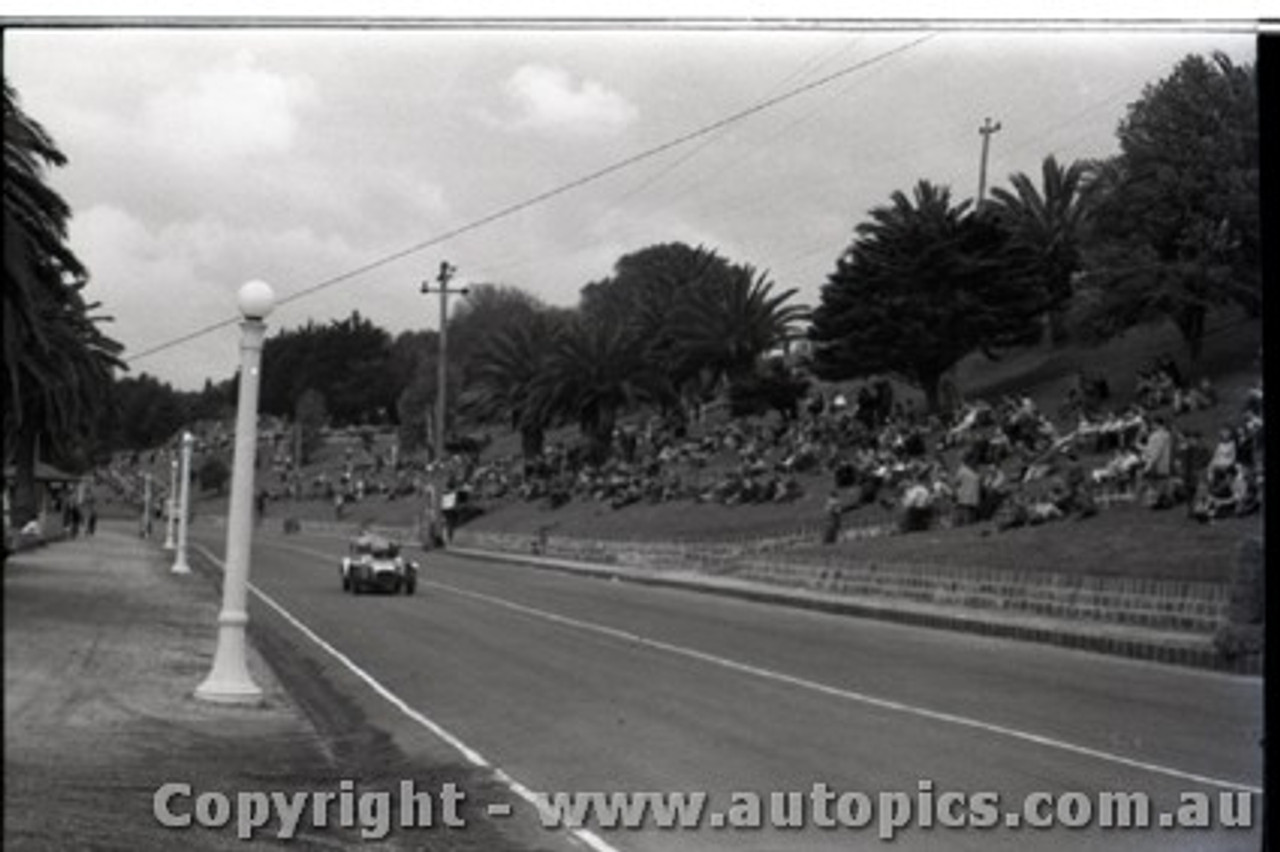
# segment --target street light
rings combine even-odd
[[[165,550],[174,550],[175,546],[174,537],[177,507],[176,500],[178,465],[178,459],[171,456],[170,461],[171,474],[166,503],[166,538],[163,546]]]
[[[190,475],[192,448],[195,437],[189,432],[184,432],[181,439],[181,467],[179,481],[179,494],[177,512],[177,536],[176,557],[170,572],[174,574],[190,574],[190,569],[187,559],[188,523],[190,512]]]
[[[265,318],[274,307],[274,293],[266,283],[254,280],[243,285],[238,292],[238,306],[244,318],[241,327],[239,391],[226,545],[222,607],[218,619],[218,640],[211,671],[195,692],[197,698],[211,702],[234,704],[258,704],[264,695],[248,671],[245,650],[245,629],[248,621],[247,596],[251,539],[261,351],[266,329]]]

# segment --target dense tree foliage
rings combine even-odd
[[[923,389],[930,410],[937,410],[939,379],[963,357],[975,351],[992,352],[996,347],[1031,342],[1038,334],[1037,316],[1049,304],[1044,290],[1011,271],[1010,238],[993,216],[971,212],[968,202],[952,206],[949,190],[921,180],[910,197],[895,191],[890,204],[871,210],[869,221],[856,226],[854,240],[821,290],[821,303],[814,312],[810,335],[815,344],[814,367],[819,377],[838,380],[884,374],[895,374]]]
[[[234,378],[216,384],[207,380],[201,392],[181,392],[145,372],[136,376],[123,376],[111,382],[110,405],[100,426],[100,431],[106,444],[113,449],[140,450],[168,442],[183,428],[193,422],[230,419],[234,414],[236,388]]]
[[[392,419],[399,388],[394,385],[391,367],[392,341],[389,333],[354,311],[349,317],[322,325],[311,322],[298,329],[282,331],[265,342],[262,358],[261,409],[266,413],[287,417],[292,416],[303,393],[310,388],[322,393],[334,424],[338,426],[359,424],[368,420],[380,422]]]
[[[207,455],[196,472],[196,478],[201,489],[205,491],[211,491],[220,496],[230,481],[231,473],[226,461],[218,455]]]
[[[1119,127],[1120,154],[1100,166],[1095,184],[1094,240],[1088,281],[1093,307],[1087,320],[1106,336],[1155,318],[1169,319],[1180,329],[1193,362],[1199,355],[1208,313],[1214,306],[1235,303],[1256,312],[1261,298],[1259,199],[1259,153],[1257,84],[1254,66],[1237,66],[1223,54],[1208,58],[1196,55],[1185,57],[1167,78],[1147,87]]]
[[[613,275],[584,287],[581,292],[580,309],[585,321],[612,327],[626,327],[645,341],[649,359],[661,365],[678,390],[700,377],[698,366],[685,355],[674,323],[693,294],[706,291],[721,292],[721,287],[734,276],[734,267],[714,251],[701,246],[695,248],[676,242],[656,244],[623,256],[615,263]]]

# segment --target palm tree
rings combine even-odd
[[[593,322],[579,317],[560,331],[548,357],[538,390],[549,412],[577,422],[589,445],[589,461],[598,464],[606,460],[611,450],[613,434],[619,413],[642,402],[661,404],[669,402],[673,394],[670,376],[648,356],[647,341],[631,330],[609,322]]]
[[[708,372],[713,380],[726,379],[731,387],[753,373],[760,356],[794,336],[794,326],[809,315],[806,308],[788,303],[798,291],[791,289],[775,294],[767,273],[758,273],[750,265],[733,267],[731,276],[706,280],[687,291],[673,317],[672,327],[676,350],[683,365]]]
[[[939,380],[965,356],[976,351],[992,355],[998,347],[1022,345],[1037,328],[1036,319],[1042,312],[1045,299],[1039,288],[1009,272],[1008,234],[984,212],[971,212],[968,201],[952,206],[949,189],[921,180],[909,196],[899,190],[892,193],[889,204],[872,209],[869,220],[856,226],[854,242],[844,251],[821,291],[820,303],[813,313],[809,336],[814,343],[814,370],[820,378],[835,381],[894,374],[921,388],[930,412],[939,410]]]
[[[551,424],[551,414],[541,378],[546,373],[558,326],[555,315],[546,310],[535,312],[487,335],[476,357],[475,370],[477,382],[473,398],[477,413],[490,416],[507,415],[511,424],[521,435],[523,457],[529,460],[542,454],[547,427]]]
[[[97,323],[108,318],[90,315],[99,305],[85,302],[82,292],[88,274],[65,243],[70,208],[44,181],[45,168],[63,165],[67,161],[41,125],[22,111],[16,93],[5,79],[3,95],[4,123],[4,357],[5,437],[11,448],[16,471],[13,513],[15,523],[22,524],[36,514],[35,466],[40,438],[46,438],[55,450],[64,450],[77,439],[90,433],[107,403],[113,367],[124,367],[117,357],[122,347],[99,331]]]
[[[1089,209],[1082,190],[1089,170],[1084,162],[1076,161],[1064,169],[1052,154],[1043,160],[1040,190],[1024,172],[1010,177],[1013,192],[1003,188],[993,189],[997,213],[1014,236],[1014,246],[1023,256],[1031,274],[1040,277],[1047,293],[1051,338],[1057,343],[1065,338],[1064,316],[1066,307],[1073,293],[1072,280],[1082,266],[1081,247],[1082,232]]]

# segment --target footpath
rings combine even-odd
[[[412,771],[387,750],[386,739],[350,718],[346,733],[316,727],[273,669],[251,640],[248,667],[266,697],[261,707],[213,705],[193,698],[193,691],[210,669],[215,641],[220,588],[201,567],[186,577],[170,574],[171,556],[156,543],[138,539],[128,524],[100,526],[96,535],[58,542],[10,556],[4,567],[4,848],[19,850],[242,850],[234,815],[226,827],[165,828],[155,817],[154,793],[167,783],[191,784],[190,798],[174,800],[173,811],[193,815],[197,796],[210,791],[235,796],[246,791],[318,792],[339,790],[348,778],[360,790],[396,788],[387,779]],[[302,849],[422,848],[392,834],[383,842],[361,838],[359,825],[338,827],[339,809],[332,807],[329,827],[316,829],[304,818],[289,841],[276,839],[280,823],[273,819],[253,834],[256,841]],[[484,826],[433,839],[433,850],[513,849]],[[328,727],[341,729],[341,695],[327,699]]]

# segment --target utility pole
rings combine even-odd
[[[990,136],[1001,129],[1001,123],[997,121],[993,123],[991,117],[986,117],[979,131],[982,137],[982,147],[977,205],[981,206],[985,197],[987,168],[990,140]]]
[[[440,294],[440,317],[438,367],[437,410],[436,414],[435,455],[437,461],[442,461],[445,454],[447,370],[447,318],[448,304],[447,300],[450,295],[466,295],[470,292],[466,287],[450,289],[448,284],[458,269],[447,261],[442,261],[436,280],[439,286],[433,289],[427,281],[422,282],[421,293],[436,293]]]

